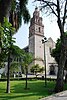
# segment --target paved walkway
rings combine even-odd
[[[67,91],[65,91],[52,95],[51,96],[40,99],[41,100],[67,100]]]

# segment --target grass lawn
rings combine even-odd
[[[43,97],[50,95],[49,90],[49,89],[53,89],[55,85],[55,82],[49,82],[48,80],[47,85],[47,87],[44,87],[44,80],[31,80],[33,81],[28,81],[28,88],[30,89],[26,90],[24,89],[25,85],[25,81],[12,81],[10,82],[11,86],[11,93],[9,94],[5,93],[6,91],[6,82],[0,82],[0,100],[37,100]]]

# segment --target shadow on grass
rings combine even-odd
[[[54,85],[52,84],[54,83],[50,84],[49,83],[48,81],[47,86],[48,87],[44,87],[44,81],[28,81],[28,88],[30,89],[25,90],[27,89],[23,89],[25,88],[25,84],[23,83],[20,84],[20,83],[14,86],[13,89],[14,90],[13,93],[26,93],[24,94],[28,96],[28,93],[30,96],[30,94],[42,96],[46,96],[50,95],[49,90],[50,89],[52,89]]]
[[[14,93],[12,94],[0,95],[0,100],[11,100],[9,99],[14,100],[12,99],[17,100],[15,99],[20,100],[25,100],[23,99],[22,98],[30,96],[33,96],[33,94],[26,94],[26,95],[21,93],[21,94],[16,93],[18,94]]]
[[[4,93],[4,88],[0,88],[1,89],[0,92],[1,90],[0,96],[0,100],[11,100],[9,99],[14,100],[12,99],[17,100],[15,99],[19,100],[27,100],[27,99],[23,99],[24,97],[28,97],[26,98],[35,96],[39,98],[42,97],[40,98],[50,95],[49,90],[49,89],[53,89],[54,87],[54,83],[53,82],[51,83],[47,82],[47,87],[44,87],[44,81],[39,80],[37,81],[28,81],[28,88],[30,88],[26,90],[25,88],[24,90],[25,86],[25,81],[19,81],[15,82],[17,81],[12,81],[11,84],[11,93],[10,94]],[[35,98],[34,100],[36,100]],[[14,82],[14,83],[13,84],[13,82]],[[2,94],[2,95],[1,96],[1,94]],[[20,98],[21,99],[19,99],[19,98]],[[30,99],[28,99],[28,100],[29,100]]]

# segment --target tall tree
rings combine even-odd
[[[24,23],[28,23],[30,18],[30,16],[28,10],[26,6],[28,4],[28,0],[0,0],[0,23],[3,24],[4,22],[4,17],[8,17],[7,18],[9,17],[9,20],[16,29],[18,29],[21,24],[20,25],[21,19],[23,16]],[[11,52],[10,48],[12,47],[10,46],[8,56],[8,67],[7,82],[7,93],[10,93],[10,85],[9,80],[10,76],[9,72],[10,74],[10,56]],[[11,41],[12,35],[11,30],[10,31],[9,27],[5,29],[9,29],[5,31],[10,35],[9,38],[10,36],[9,40],[10,44],[11,45]],[[1,38],[2,34],[0,30],[0,55],[1,57],[2,47],[2,36]],[[11,15],[12,13],[12,17]]]
[[[64,29],[67,17],[67,0],[36,0],[34,1],[39,1],[41,6],[41,9],[45,11],[44,12],[48,13],[50,14],[48,15],[53,14],[55,15],[57,19],[57,23],[60,31],[61,41],[61,53],[59,62],[58,69],[57,80],[55,88],[55,92],[59,92],[63,90],[63,74],[64,66],[66,61],[67,49],[67,42],[66,44],[67,39],[65,35],[64,34]]]
[[[2,52],[6,53],[5,54],[4,58],[5,57],[6,57],[5,60],[5,62],[6,60],[8,64],[7,69],[7,93],[10,93],[10,73],[9,75],[10,71],[10,62],[11,58],[10,60],[11,56],[10,58],[11,54],[11,49],[13,44],[13,40],[11,34],[12,33],[14,33],[14,29],[11,24],[11,22],[10,24],[6,18],[4,18],[4,21],[2,25],[3,29],[3,33],[2,31],[1,36],[2,41],[1,39],[2,45]],[[3,61],[3,60],[2,59],[2,61]]]
[[[55,47],[52,51],[51,54],[52,57],[54,57],[57,63],[58,64],[59,64],[59,60],[61,52],[61,39],[62,38],[58,39]],[[65,69],[64,73],[65,79],[65,84],[67,81],[67,72],[66,74],[67,70],[67,54],[66,57],[66,61],[64,67],[64,71]],[[65,32],[66,38],[67,36],[67,32]]]

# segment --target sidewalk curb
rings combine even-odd
[[[40,99],[38,100],[67,100],[67,89],[66,91],[60,92],[47,97]]]

